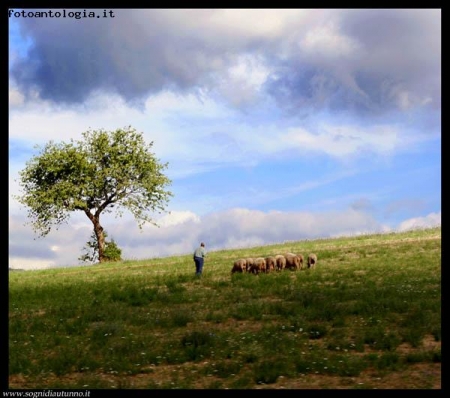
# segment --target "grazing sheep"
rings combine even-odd
[[[246,272],[247,268],[247,260],[245,259],[239,259],[234,262],[233,267],[231,271],[233,273],[238,272],[243,273],[241,272]]]
[[[285,256],[286,260],[286,264],[285,269],[295,270],[299,270],[300,268],[300,260],[298,256],[292,253],[286,253]]]
[[[285,268],[286,264],[286,258],[282,255],[277,255],[275,256],[276,262],[276,269],[277,271],[281,271]]]
[[[271,272],[275,270],[276,268],[276,258],[273,256],[269,256],[265,258],[266,266],[266,272]]]
[[[247,272],[250,272],[250,268],[254,265],[255,259],[253,258],[247,258],[246,261],[246,268]]]
[[[317,255],[313,253],[310,253],[307,259],[307,267],[310,268],[314,268],[317,263]]]
[[[299,268],[300,270],[304,268],[304,258],[302,254],[297,254],[297,256],[299,259]]]
[[[250,271],[251,273],[258,274],[266,271],[266,262],[264,258],[258,257],[260,258],[256,258],[254,264],[251,266]]]

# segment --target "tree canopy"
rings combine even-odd
[[[169,163],[161,163],[151,151],[154,142],[146,144],[142,134],[130,126],[112,131],[98,130],[88,130],[82,134],[84,140],[56,143],[52,141],[48,142],[39,154],[31,158],[20,173],[20,185],[24,194],[16,197],[20,203],[28,207],[28,217],[35,231],[41,236],[47,235],[53,227],[67,221],[73,211],[83,211],[91,221],[98,244],[99,262],[104,261],[104,235],[100,220],[100,214],[115,211],[117,216],[122,216],[124,210],[131,211],[140,228],[146,222],[158,225],[151,216],[156,212],[164,212],[172,193],[165,188],[172,182],[164,173]]]

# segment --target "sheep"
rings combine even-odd
[[[316,266],[317,262],[317,255],[313,253],[312,253],[308,255],[307,262],[307,267],[310,268],[314,268]]]
[[[265,258],[266,266],[266,272],[271,272],[275,270],[276,268],[276,260],[274,256],[269,256]]]
[[[256,258],[254,264],[251,266],[250,271],[251,273],[258,274],[266,271],[266,262],[264,258],[260,257],[258,258]]]
[[[250,272],[250,268],[254,265],[255,259],[253,258],[247,258],[246,261],[246,271],[249,272]]]
[[[297,254],[297,256],[299,259],[299,268],[300,270],[304,268],[304,258],[302,254]]]
[[[246,272],[247,266],[247,260],[245,259],[239,259],[234,262],[233,267],[231,271],[232,273],[239,272]]]
[[[276,270],[278,271],[283,271],[286,265],[286,258],[282,255],[277,255],[275,256],[276,262]]]
[[[300,260],[298,256],[292,253],[286,253],[285,256],[286,260],[286,264],[285,269],[298,270],[300,269]]]

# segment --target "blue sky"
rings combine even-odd
[[[87,9],[76,10],[97,13],[101,18],[38,17],[34,12],[47,10],[26,10],[25,18],[16,8],[9,19],[9,267],[25,269],[80,265],[78,259],[93,230],[86,215],[73,213],[69,222],[40,240],[27,223],[26,212],[13,197],[20,193],[17,174],[48,140],[68,142],[90,129],[112,130],[130,125],[144,134],[158,159],[169,164],[166,174],[172,181],[170,188],[174,195],[166,209],[171,213],[153,216],[159,227],[147,224],[141,231],[131,214],[102,216],[102,226],[123,250],[124,259],[144,259],[192,252],[201,240],[209,250],[244,247],[288,241],[403,230],[441,225],[441,9],[111,9],[115,18],[103,18],[103,10]]]

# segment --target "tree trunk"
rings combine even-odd
[[[97,240],[98,255],[99,259],[99,263],[101,263],[105,261],[104,249],[105,249],[105,241],[104,230],[100,223],[99,219],[99,215],[93,215],[89,210],[85,210],[86,214],[93,224],[94,230],[95,235]]]
[[[105,247],[105,240],[103,227],[100,224],[98,218],[94,218],[94,230],[97,240],[98,246],[98,250],[99,262],[101,263],[105,261],[104,251]]]

